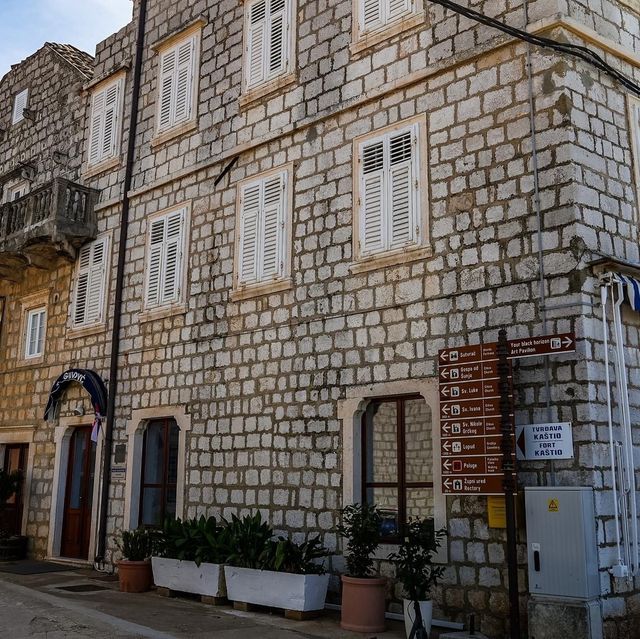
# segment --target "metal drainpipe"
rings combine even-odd
[[[540,200],[539,171],[537,141],[537,129],[535,121],[535,110],[533,88],[533,75],[531,55],[531,44],[527,43],[526,48],[526,62],[528,85],[528,95],[532,153],[532,168],[534,184],[534,205],[536,214],[539,270],[539,295],[543,334],[547,334],[548,330],[545,283],[546,276],[544,266],[542,235],[543,227]],[[543,358],[546,411],[546,417],[547,423],[551,421],[550,365],[548,356]],[[556,482],[555,467],[555,462],[550,460],[549,485],[554,486]],[[529,21],[529,5],[528,0],[524,0],[525,28]]]
[[[107,538],[107,523],[113,437],[115,418],[115,400],[117,385],[118,362],[120,351],[120,335],[124,273],[129,220],[130,203],[129,194],[132,185],[140,90],[147,5],[147,0],[141,0],[138,23],[129,130],[123,192],[114,306],[109,377],[108,384],[108,398],[106,422],[104,433],[102,491],[100,503],[100,515],[99,524],[97,562],[104,562]]]

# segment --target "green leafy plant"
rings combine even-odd
[[[0,469],[0,539],[10,537],[9,531],[3,528],[4,513],[6,509],[6,503],[13,495],[17,493],[20,488],[22,482],[23,476],[21,471],[8,472]]]
[[[382,517],[376,505],[364,504],[355,504],[345,507],[342,511],[342,524],[338,526],[338,531],[347,541],[345,556],[349,576],[359,578],[366,578],[372,576],[373,566],[373,560],[372,555],[379,545],[381,540],[381,529]]]
[[[164,557],[181,560],[194,561],[198,566],[202,563],[224,563],[230,551],[229,544],[229,531],[228,526],[219,524],[215,517],[202,517],[183,521],[179,519],[166,519],[163,529],[159,534],[158,554]]]
[[[425,601],[430,599],[430,592],[442,577],[444,572],[444,566],[433,566],[433,556],[441,545],[446,533],[444,529],[435,532],[433,520],[416,518],[409,521],[405,529],[398,551],[390,556],[396,567],[396,577],[401,583],[408,599],[412,601]]]
[[[119,538],[116,538],[116,543],[125,560],[132,561],[143,561],[149,559],[154,552],[157,541],[156,537],[153,532],[144,527],[140,527],[132,531],[122,531]]]
[[[322,574],[326,572],[323,564],[317,561],[328,555],[328,550],[322,546],[319,536],[307,539],[302,545],[280,536],[275,540],[269,540],[259,559],[261,569],[272,571],[299,574]]]
[[[242,518],[232,515],[232,520],[227,525],[228,543],[229,551],[226,561],[229,565],[239,567],[261,569],[261,557],[269,541],[273,535],[273,531],[267,523],[262,521],[261,515],[258,511],[255,515],[248,515]]]

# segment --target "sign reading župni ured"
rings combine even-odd
[[[446,349],[439,351],[439,359],[442,489],[444,494],[473,494],[478,495],[503,494],[503,474],[501,442],[501,415],[497,344],[491,343],[483,345]]]

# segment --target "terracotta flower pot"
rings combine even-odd
[[[133,561],[123,560],[118,562],[119,585],[122,592],[135,593],[145,592],[149,590],[153,581],[151,563],[149,560],[143,561]]]
[[[385,631],[386,583],[386,578],[357,578],[342,576],[342,602],[341,627],[346,630],[366,633],[381,632]]]

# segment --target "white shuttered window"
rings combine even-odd
[[[73,311],[73,327],[81,327],[101,323],[104,319],[104,312],[107,270],[109,241],[106,237],[81,247],[79,257],[77,271]]]
[[[184,123],[191,121],[195,115],[195,96],[197,55],[199,48],[199,35],[192,35],[174,46],[160,53],[160,72],[158,98],[158,131],[165,131]]]
[[[151,219],[149,225],[147,247],[145,295],[145,308],[153,308],[168,305],[180,301],[184,268],[185,252],[184,247],[186,230],[187,208],[182,208]]]
[[[246,88],[252,88],[273,79],[289,71],[291,52],[291,30],[292,0],[254,0],[248,4],[246,15],[247,26],[246,30],[245,63]]]
[[[416,10],[416,0],[359,0],[359,27],[361,32],[373,31],[383,27],[415,12]]]
[[[123,78],[120,78],[93,93],[91,111],[88,161],[89,165],[95,165],[116,156],[119,151],[120,133],[120,123],[122,108]]]
[[[419,126],[415,124],[406,128],[363,141],[359,149],[359,227],[358,231],[359,255],[366,256],[421,243],[422,239],[420,208],[420,181],[418,145]]]
[[[262,283],[283,278],[286,274],[287,210],[287,171],[283,172],[244,184],[240,191],[240,210],[237,270],[236,277],[238,286],[243,286]]]
[[[16,124],[23,120],[24,116],[23,111],[27,108],[28,104],[28,89],[24,89],[24,90],[17,94],[14,99],[14,102],[12,118],[12,124]]]

